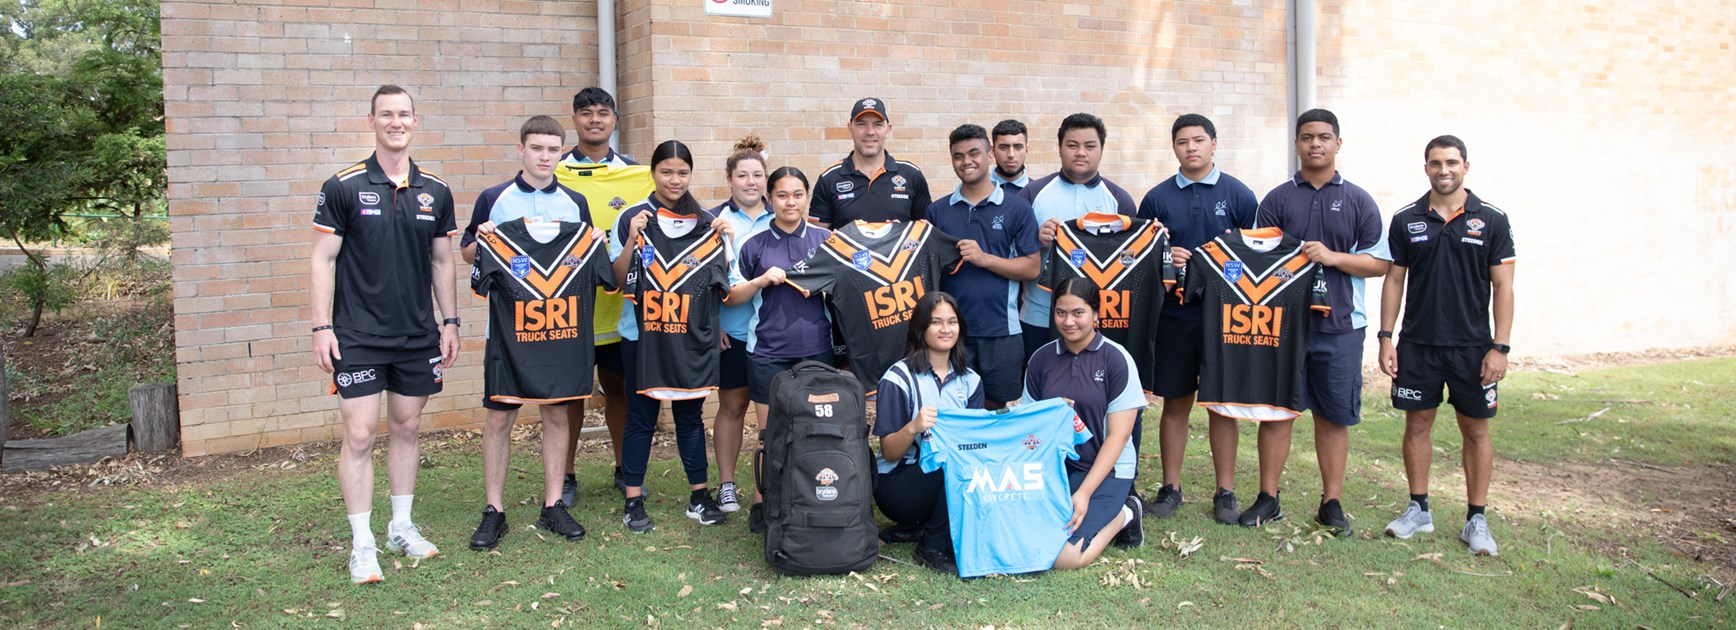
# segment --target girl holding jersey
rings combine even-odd
[[[1111,542],[1124,549],[1143,545],[1140,500],[1131,492],[1137,455],[1130,439],[1138,412],[1146,405],[1137,370],[1129,352],[1097,331],[1100,300],[1098,287],[1086,278],[1067,278],[1054,288],[1051,319],[1058,338],[1038,348],[1029,359],[1021,404],[1052,398],[1065,398],[1094,437],[1078,447],[1079,459],[1067,461],[1068,481],[1073,493],[1073,515],[1068,524],[1069,540],[1054,564],[1055,569],[1080,568],[1093,562]]]
[[[716,380],[686,390],[645,382],[651,369],[668,370],[672,364],[692,362],[692,372],[716,372],[720,342],[714,337],[694,356],[650,356],[641,340],[640,311],[651,311],[646,304],[623,310],[617,329],[622,336],[628,415],[622,446],[622,464],[626,487],[623,523],[629,530],[643,533],[655,528],[644,504],[644,479],[661,402],[668,399],[674,420],[677,446],[690,489],[686,515],[703,525],[722,524],[727,518],[709,491],[703,418],[704,395],[716,387]],[[650,244],[653,234],[687,238],[695,230],[715,230],[728,236],[730,226],[712,227],[713,217],[701,207],[688,191],[694,157],[686,145],[674,140],[657,145],[652,156],[653,193],[649,198],[621,212],[610,236],[609,251],[617,281],[626,289],[636,284],[629,272],[635,259],[647,265],[655,256],[678,256],[675,252],[654,252],[648,244],[641,249],[642,233]],[[716,277],[688,276],[681,282],[688,290],[714,283],[717,290],[679,296],[691,304],[680,311],[687,317],[685,335],[719,335],[714,326],[727,271],[720,260],[715,268],[705,261],[683,262],[677,259],[668,261],[670,273],[701,273],[691,269],[715,269]],[[664,295],[676,293],[673,286]]]
[[[881,533],[886,542],[916,541],[915,561],[938,572],[956,576],[958,572],[950,530],[942,470],[924,474],[917,462],[922,435],[934,426],[939,409],[958,408],[984,409],[985,397],[981,377],[967,366],[963,340],[967,334],[957,301],[947,293],[936,291],[919,298],[909,325],[904,358],[890,367],[879,384],[876,398],[877,416],[872,432],[881,439],[875,500],[881,512],[897,524]]]
[[[745,238],[731,270],[731,288],[725,303],[750,309],[749,333],[746,339],[748,396],[755,405],[756,417],[763,421],[768,415],[771,378],[803,361],[819,361],[830,365],[833,360],[829,320],[823,299],[819,294],[808,296],[784,283],[786,269],[808,257],[830,236],[830,231],[807,222],[809,182],[803,172],[793,167],[780,167],[767,178],[772,220],[766,228]],[[762,499],[756,494],[749,516],[749,530],[757,533],[763,531],[764,521]]]
[[[735,472],[742,445],[743,428],[749,401],[748,378],[749,372],[748,349],[753,317],[753,305],[727,302],[720,317],[726,336],[721,355],[718,406],[714,420],[713,441],[719,476],[718,503],[725,512],[736,512],[739,508]],[[725,172],[731,197],[710,211],[715,218],[713,225],[721,230],[726,223],[734,235],[730,243],[732,259],[737,259],[746,241],[772,224],[773,217],[766,199],[767,169],[764,155],[765,145],[757,135],[749,135],[736,143],[726,162]]]

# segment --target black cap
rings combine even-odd
[[[854,121],[866,113],[875,113],[885,120],[890,121],[884,102],[880,99],[870,97],[861,99],[855,102],[851,112],[850,121]]]

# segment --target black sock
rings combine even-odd
[[[575,473],[565,473],[565,480],[576,480],[576,476]]]
[[[1422,494],[1410,494],[1410,500],[1417,503],[1422,511],[1426,512],[1430,511],[1427,492]]]
[[[614,468],[614,474],[619,475],[623,473],[622,467],[617,464]]]
[[[698,504],[705,498],[708,496],[708,488],[696,489],[691,491],[690,496],[690,504]]]
[[[1468,504],[1466,520],[1469,521],[1472,517],[1485,514],[1485,506],[1482,505]]]

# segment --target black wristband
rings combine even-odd
[[[318,332],[328,330],[332,330],[333,326],[329,324],[325,325],[316,326],[311,329],[311,332]]]
[[[1377,339],[1392,339],[1394,335],[1392,331],[1382,330],[1377,333]]]
[[[461,326],[461,319],[456,317],[451,318],[447,318],[443,320],[442,325],[450,325]]]

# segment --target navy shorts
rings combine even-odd
[[[1102,481],[1090,497],[1087,512],[1079,527],[1069,537],[1067,543],[1079,542],[1082,547],[1088,547],[1095,536],[1114,519],[1119,518],[1119,514],[1132,490],[1135,482],[1131,479],[1116,478],[1112,474]],[[1078,471],[1069,469],[1068,478],[1070,491],[1076,491],[1080,486],[1087,475],[1087,471]]]
[[[597,370],[610,373],[614,375],[624,377],[625,373],[622,355],[622,345],[619,340],[605,345],[598,345],[594,347],[594,356],[595,366]]]
[[[1457,413],[1471,418],[1492,419],[1498,412],[1498,383],[1484,387],[1481,382],[1482,361],[1489,347],[1459,347],[1426,345],[1401,341],[1397,346],[1398,374],[1393,380],[1391,397],[1394,408],[1404,411],[1433,410],[1441,405],[1443,386],[1449,391],[1447,398]]]
[[[1197,391],[1203,353],[1203,321],[1180,319],[1161,315],[1155,334],[1157,353],[1151,369],[1152,394],[1166,399],[1190,396]]]
[[[1024,347],[1024,358],[1021,362],[1021,366],[1027,365],[1031,356],[1044,345],[1053,340],[1052,329],[1047,327],[1041,327],[1021,322],[1022,328],[1022,336]]]
[[[777,373],[787,370],[804,361],[816,361],[830,365],[833,363],[834,355],[828,351],[808,357],[783,359],[767,357],[756,354],[748,354],[748,361],[750,365],[748,377],[749,398],[754,403],[769,404],[771,382]]]
[[[387,391],[405,396],[428,396],[443,390],[443,369],[440,365],[439,333],[410,336],[381,336],[344,328],[333,328],[342,359],[333,359],[332,392],[345,399],[364,397]]]
[[[1353,426],[1360,423],[1363,351],[1367,331],[1363,328],[1340,334],[1312,333],[1307,354],[1305,373],[1308,407],[1316,419],[1323,419],[1340,426]]]
[[[1023,368],[1030,355],[1024,353],[1025,344],[1020,334],[995,337],[965,337],[965,344],[969,365],[982,379],[985,397],[988,401],[1006,403],[1018,400],[1023,392]]]
[[[732,336],[728,338],[729,348],[720,353],[720,371],[719,390],[729,390],[749,386],[749,372],[748,353],[746,348],[747,342]]]

